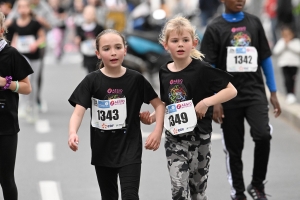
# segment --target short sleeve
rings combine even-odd
[[[76,104],[80,105],[86,108],[87,109],[91,107],[92,87],[91,89],[92,85],[91,86],[92,79],[91,74],[90,74],[86,76],[75,89],[68,100],[70,104],[74,107],[76,106]]]
[[[204,60],[212,64],[216,64],[218,56],[219,46],[218,44],[221,44],[217,41],[219,40],[215,33],[215,32],[211,26],[208,26],[205,32],[202,40],[201,43],[200,51],[204,54]]]
[[[209,89],[210,92],[216,93],[225,88],[228,84],[233,76],[230,74],[224,71],[213,67],[207,64],[203,67],[202,80],[204,80],[204,84],[207,89]]]
[[[13,80],[22,80],[26,78],[29,75],[33,73],[31,66],[26,58],[15,49],[16,48],[11,47],[12,49],[12,54],[11,60],[13,64],[13,75],[12,73]]]
[[[152,100],[158,97],[158,96],[151,84],[148,81],[148,80],[143,77],[143,92],[144,90],[143,94],[144,98],[143,96],[143,102],[147,104],[149,104],[151,100]]]

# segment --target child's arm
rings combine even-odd
[[[158,149],[160,145],[161,137],[163,129],[164,116],[165,110],[165,106],[163,102],[158,98],[156,98],[150,101],[155,110],[156,111],[151,114],[152,115],[151,117],[153,121],[152,122],[156,121],[156,124],[154,130],[148,137],[145,143],[145,148],[150,150],[154,150],[154,151]]]
[[[77,132],[79,128],[81,123],[86,109],[83,106],[76,104],[75,108],[72,115],[70,119],[69,126],[69,138],[68,143],[70,148],[74,151],[78,150],[78,144],[79,140],[78,137]]]
[[[273,52],[273,54],[277,56],[278,55],[279,55],[284,52],[284,51],[286,48],[286,44],[284,40],[282,39],[280,39],[276,44],[274,47]]]
[[[217,93],[200,101],[195,107],[196,115],[197,113],[198,118],[202,119],[202,117],[204,117],[208,107],[228,101],[233,98],[237,95],[237,91],[235,87],[230,83],[229,82],[225,89],[223,89]]]
[[[30,47],[31,52],[35,52],[39,46],[43,45],[46,41],[46,34],[44,29],[42,28],[41,27],[38,31],[37,35],[37,39]]]

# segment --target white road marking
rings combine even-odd
[[[53,181],[40,181],[39,183],[42,200],[62,200],[61,195],[60,196],[59,184],[57,182]]]
[[[41,162],[49,162],[53,160],[54,158],[53,151],[54,147],[53,149],[53,143],[49,142],[41,142],[37,144],[36,148],[36,152],[37,160]]]
[[[39,119],[35,124],[35,130],[39,133],[44,134],[50,132],[50,124],[48,120],[44,119]]]
[[[217,140],[222,139],[222,135],[218,133],[212,133],[211,140]],[[147,138],[151,132],[142,131],[142,136],[143,138]],[[162,137],[163,138],[165,138],[165,134],[163,132]]]

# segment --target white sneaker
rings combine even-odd
[[[295,95],[291,93],[289,93],[288,95],[287,93],[286,100],[287,105],[288,104],[292,104],[296,102],[296,100],[297,100]]]

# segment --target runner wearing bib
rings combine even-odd
[[[195,49],[197,42],[197,37],[195,33],[195,29],[187,19],[183,17],[175,17],[167,22],[161,34],[160,42],[168,52],[169,51],[173,60],[162,66],[159,72],[160,88],[161,99],[165,103],[166,107],[164,125],[166,138],[165,143],[165,147],[169,173],[171,182],[172,198],[174,200],[180,199],[185,200],[206,200],[207,198],[205,191],[207,186],[208,173],[211,156],[210,152],[211,144],[211,135],[212,129],[211,125],[212,119],[212,109],[211,105],[229,100],[236,95],[236,90],[229,81],[232,76],[223,71],[215,69],[207,63],[201,61],[203,56],[200,52]]]
[[[83,65],[87,70],[88,73],[92,72],[96,70],[97,70],[97,64],[98,60],[96,55],[95,52],[96,51],[95,40],[96,36],[102,31],[104,30],[104,28],[96,22],[96,11],[94,7],[90,5],[89,5],[84,8],[83,14],[84,20],[84,21],[81,25],[76,27],[76,41],[80,48],[80,52],[82,53],[83,57]]]
[[[159,146],[163,127],[164,106],[156,93],[148,81],[139,73],[121,66],[123,60],[126,53],[125,41],[121,34],[114,30],[108,29],[99,34],[96,39],[97,53],[98,58],[103,60],[99,69],[87,75],[76,88],[69,99],[70,104],[75,107],[73,114],[70,120],[69,141],[70,148],[75,151],[78,149],[78,139],[77,132],[86,109],[90,108],[91,118],[90,132],[92,156],[91,163],[95,168],[101,193],[102,200],[118,200],[118,175],[120,180],[122,200],[139,200],[138,192],[140,180],[142,147],[142,139],[140,123],[140,110],[143,103],[151,103],[156,111],[156,115],[151,116],[157,121],[154,131],[148,137],[144,148],[152,150],[157,150]]]
[[[46,41],[46,34],[41,24],[32,17],[32,12],[30,6],[30,2],[26,0],[20,0],[16,2],[17,6],[17,10],[19,17],[14,21],[10,27],[11,34],[13,34],[12,45],[29,60],[31,66],[34,71],[34,73],[29,76],[32,88],[30,95],[22,96],[21,97],[19,113],[19,117],[26,117],[26,120],[30,123],[35,123],[38,119],[38,104],[36,100],[38,97],[38,81],[39,75],[41,68],[41,63],[40,50],[39,46]]]
[[[255,143],[254,164],[251,183],[247,189],[250,196],[257,200],[266,200],[263,181],[266,179],[267,167],[269,158],[271,134],[271,128],[268,115],[269,109],[262,72],[263,71],[266,77],[266,82],[271,93],[270,101],[274,107],[275,117],[279,116],[281,112],[276,93],[276,88],[269,44],[262,25],[259,19],[255,16],[242,11],[245,4],[245,0],[222,0],[225,6],[225,13],[215,19],[208,25],[201,43],[201,51],[206,55],[205,60],[217,68],[231,73],[234,77],[232,80],[233,85],[237,88],[238,93],[237,97],[225,103],[214,106],[214,111],[213,118],[216,123],[221,123],[221,127],[223,132],[224,148],[226,155],[226,163],[228,175],[228,180],[231,186],[231,198],[234,200],[246,200],[243,176],[242,152],[244,144],[244,120],[246,119],[250,126],[250,133]]]

